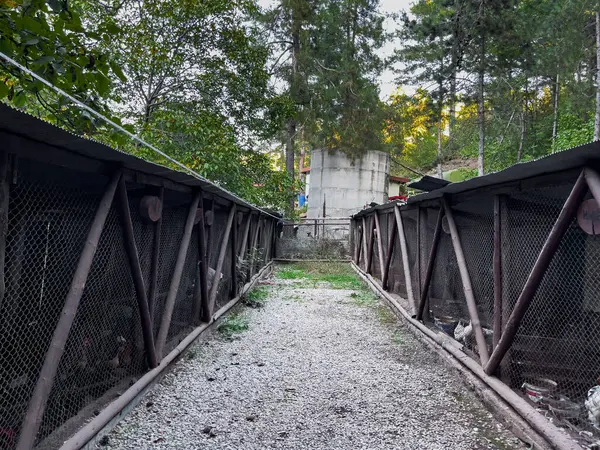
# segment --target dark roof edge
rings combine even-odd
[[[449,195],[475,191],[482,188],[496,186],[540,176],[564,172],[589,165],[596,166],[600,165],[600,140],[545,156],[533,161],[518,163],[501,171],[455,183],[451,183],[444,187],[434,191],[413,196],[408,199],[407,206],[416,205],[428,200],[438,199],[445,195]],[[396,202],[392,202],[359,211],[351,217],[359,217],[376,210],[391,209]]]
[[[166,181],[194,188],[199,188],[252,210],[276,217],[270,212],[246,201],[240,197],[202,176],[172,169],[162,165],[147,161],[135,156],[110,147],[103,143],[76,135],[24,112],[17,110],[6,104],[0,102],[0,131],[5,133],[19,136],[30,141],[45,144],[63,150],[68,153],[75,154],[110,164],[120,165],[126,169],[164,179]],[[36,159],[35,156],[28,156],[29,159]]]

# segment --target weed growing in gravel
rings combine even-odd
[[[242,315],[238,313],[234,313],[226,317],[225,318],[218,328],[218,331],[226,337],[230,337],[234,335],[242,332],[248,330],[249,326],[249,322],[247,317]]]
[[[370,291],[366,289],[359,290],[361,291],[351,293],[350,296],[352,299],[354,304],[358,306],[365,307],[371,307],[375,305],[378,300],[376,296]]]
[[[254,308],[259,308],[264,306],[264,302],[267,298],[269,294],[269,289],[265,286],[258,286],[260,287],[255,287],[245,294],[243,300],[243,304],[249,307]]]

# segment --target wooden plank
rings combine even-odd
[[[140,317],[142,332],[148,365],[152,369],[158,366],[154,343],[152,322],[150,317],[149,306],[143,275],[139,259],[139,255],[135,241],[133,226],[130,212],[130,208],[125,180],[121,178],[118,188],[118,202],[123,230],[124,242],[136,295]]]
[[[240,247],[239,252],[239,258],[243,260],[245,256],[247,248],[250,227],[253,215],[252,213],[249,213],[247,219],[244,229],[243,236]]]
[[[238,254],[237,250],[238,234],[238,218],[237,213],[234,217],[232,226],[232,230],[230,239],[231,247],[231,283],[230,294],[231,298],[237,297],[238,284],[237,269]]]
[[[221,244],[218,260],[215,268],[215,272],[209,296],[209,308],[211,317],[214,310],[222,269],[227,252],[227,248],[236,210],[236,206],[234,203],[230,210]]]
[[[152,252],[150,282],[148,297],[148,303],[151,322],[153,323],[156,299],[157,286],[158,282],[159,260],[161,242],[162,224],[162,213],[160,218],[154,225],[153,247]],[[159,197],[162,206],[164,203],[164,187],[159,187]]]
[[[366,272],[371,274],[372,261],[373,257],[373,252],[375,236],[374,230],[375,228],[375,221],[372,215],[369,222],[369,230],[368,247],[366,255]]]
[[[166,299],[156,344],[156,351],[158,360],[162,359],[164,347],[165,347],[176,298],[179,288],[189,245],[201,194],[198,191],[194,196],[192,202],[189,207],[183,234],[171,280],[169,290]]]
[[[430,250],[427,268],[421,292],[421,296],[419,306],[417,310],[417,320],[422,320],[433,273],[437,252],[442,230],[442,221],[444,214],[444,209],[440,207],[434,233]]]
[[[389,235],[387,252],[386,255],[387,255],[384,267],[384,273],[382,282],[382,286],[384,290],[388,290],[388,284],[390,268],[394,249],[395,245],[397,229],[397,223],[394,217]],[[389,219],[388,221],[388,229],[390,229]]]
[[[449,226],[452,242],[458,265],[469,314],[477,345],[482,366],[485,366],[489,358],[489,354],[482,328],[469,274],[460,238],[453,214],[448,201],[446,197],[442,197],[442,202]]]
[[[85,286],[101,235],[114,198],[118,183],[121,177],[121,170],[114,174],[103,195],[88,233],[61,313],[47,352],[36,384],[32,395],[29,401],[27,412],[23,421],[16,450],[29,450],[33,448],[54,380]]]
[[[398,205],[394,209],[395,219],[397,226],[397,230],[399,238],[402,258],[407,295],[409,303],[415,312],[417,312],[417,305],[416,305],[412,287],[412,281],[406,240],[402,217]]]
[[[380,275],[383,279],[383,268],[385,261],[385,255],[383,247],[382,238],[381,228],[380,223],[380,219],[377,211],[374,212],[375,227],[377,234],[377,239],[378,253],[379,263]]]
[[[196,275],[196,285],[194,293],[194,307],[192,316],[195,321],[199,320],[205,322],[209,322],[210,320],[208,305],[207,262],[206,249],[205,216],[203,192],[199,191],[200,196],[198,208],[196,216],[199,219],[196,225],[197,229],[197,257],[198,261]]]
[[[537,291],[563,237],[567,231],[571,221],[576,214],[578,208],[586,194],[588,189],[586,182],[587,174],[582,171],[571,191],[554,225],[543,246],[506,324],[502,335],[485,368],[485,372],[490,375],[495,373],[500,363],[511,346],[520,326],[521,322],[527,311]]]
[[[493,241],[494,245],[493,254],[493,272],[494,294],[493,332],[493,349],[497,346],[499,340],[502,332],[502,302],[503,298],[502,289],[502,241],[501,218],[501,204],[500,195],[494,196],[494,218]]]
[[[253,275],[255,270],[258,239],[261,226],[261,219],[260,214],[257,217],[253,237],[251,246],[250,251],[250,279]]]

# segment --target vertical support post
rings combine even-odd
[[[184,230],[171,280],[169,289],[166,300],[160,327],[156,343],[156,351],[158,360],[162,359],[164,347],[167,339],[176,298],[178,292],[193,228],[201,194],[198,191],[194,196],[189,208]]]
[[[380,275],[383,280],[383,268],[385,261],[384,251],[383,247],[381,229],[380,223],[380,219],[377,211],[374,211],[375,229],[376,227],[377,235],[378,254],[379,262]]]
[[[233,203],[229,213],[220,249],[218,260],[216,265],[214,278],[209,296],[209,308],[211,313],[210,315],[212,318],[212,313],[214,310],[215,303],[224,261],[226,256],[228,243],[236,212],[236,204]]]
[[[420,300],[421,296],[421,278],[422,272],[421,257],[421,252],[422,238],[421,233],[422,217],[422,211],[419,203],[417,206],[417,224],[416,253],[416,262],[417,270],[416,277],[417,291],[416,295]]]
[[[242,240],[239,252],[239,257],[240,259],[244,259],[247,247],[248,240],[250,227],[253,215],[251,211],[250,211],[248,215],[248,218],[246,223]]]
[[[436,256],[442,229],[442,221],[444,214],[444,210],[441,204],[437,219],[429,256],[427,268],[421,292],[421,296],[419,306],[417,312],[417,320],[422,320],[426,302],[427,300],[429,289],[435,265]]]
[[[154,229],[153,244],[151,265],[150,282],[148,297],[148,304],[151,323],[153,323],[158,279],[159,263],[159,259],[161,242],[162,222],[162,211],[160,217],[154,225]],[[160,187],[159,192],[160,203],[162,208],[164,200],[164,187]]]
[[[318,232],[317,219],[315,219],[314,222],[314,236],[316,239]]]
[[[364,268],[366,272],[367,262],[367,238],[368,234],[367,227],[367,221],[365,216],[363,216],[362,219],[362,251],[364,263]]]
[[[370,274],[371,272],[373,251],[375,236],[374,230],[375,225],[375,221],[372,215],[369,225],[369,232],[368,247],[366,257],[366,272]]]
[[[591,185],[595,185],[593,174],[589,177],[590,173],[585,169],[580,175],[573,187],[554,225],[543,246],[506,324],[502,335],[485,368],[485,372],[490,375],[495,373],[504,356],[511,346],[520,326],[521,322],[535,295],[563,237],[567,231],[571,221],[576,214],[578,208],[588,189],[586,179],[592,178]],[[600,194],[600,190],[595,188],[590,191]],[[600,181],[597,186],[600,188]]]
[[[45,409],[56,374],[84,289],[103,229],[112,204],[117,186],[121,176],[121,170],[114,174],[103,195],[88,233],[60,316],[43,363],[38,379],[28,405],[16,448],[18,450],[29,450],[33,448]]]
[[[400,242],[404,273],[408,300],[414,311],[417,312],[417,305],[416,305],[412,287],[412,281],[409,262],[405,233],[401,213],[399,207],[395,204],[394,211],[395,217],[397,225],[397,229]]]
[[[195,307],[192,319],[197,320],[199,315],[200,321],[209,322],[211,318],[209,313],[208,302],[207,260],[206,245],[205,215],[203,193],[199,190],[199,201],[197,213],[199,216],[199,220],[197,224],[197,243],[198,255],[197,284],[195,294]]]
[[[480,320],[469,274],[462,246],[454,218],[452,211],[449,204],[448,200],[444,197],[442,201],[447,219],[449,228],[462,282],[464,294],[465,296],[470,318],[476,341],[482,366],[485,366],[489,358],[488,350],[481,326]]]
[[[158,365],[155,351],[152,322],[150,318],[148,299],[146,293],[143,276],[139,260],[139,256],[136,244],[131,216],[127,190],[125,180],[121,177],[118,187],[118,203],[122,222],[125,246],[137,299],[142,331],[148,366],[152,369]]]
[[[256,262],[256,255],[257,251],[258,239],[259,234],[261,225],[261,217],[260,212],[257,216],[256,224],[256,228],[254,230],[253,240],[252,241],[250,251],[251,256],[250,265],[250,279],[254,274]]]
[[[496,348],[502,332],[502,260],[501,256],[502,252],[501,207],[500,205],[501,201],[499,195],[494,195],[494,209],[493,216],[494,222],[493,241],[494,245],[493,252],[493,272],[494,294],[493,336],[493,348]]]
[[[5,152],[1,152],[0,155],[0,307],[3,303],[6,291],[5,270],[6,248],[6,243],[8,228],[8,219],[10,186],[9,167],[9,155]]]
[[[238,288],[237,265],[238,254],[237,251],[238,229],[238,217],[237,213],[234,217],[232,226],[231,239],[231,287],[230,294],[231,298],[237,297]]]
[[[397,223],[394,217],[389,235],[389,240],[386,259],[384,268],[382,284],[383,289],[387,290],[388,286],[389,274],[395,243],[397,230]],[[390,224],[388,219],[388,230]]]
[[[360,259],[362,250],[362,246],[364,229],[364,224],[359,225],[357,224],[358,235],[356,240],[355,243],[355,259],[356,257],[355,263],[358,267],[360,264]]]

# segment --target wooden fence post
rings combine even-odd
[[[184,230],[171,280],[169,289],[165,303],[160,327],[156,343],[156,351],[158,360],[162,359],[164,347],[167,339],[176,298],[179,288],[192,232],[201,194],[198,191],[194,196],[189,208]]]
[[[367,262],[367,239],[368,235],[367,226],[367,221],[365,216],[363,216],[362,219],[362,255],[364,262],[364,268],[366,272]]]
[[[410,269],[407,246],[404,228],[400,210],[398,206],[394,206],[394,211],[400,243],[403,266],[407,295],[409,303],[415,312],[418,312],[413,293],[411,273]]]
[[[379,263],[380,275],[383,280],[383,268],[385,261],[384,251],[382,241],[382,236],[381,232],[380,219],[377,211],[374,211],[374,216],[375,226],[377,234],[377,239],[378,253]]]
[[[212,317],[218,289],[224,261],[226,256],[228,243],[229,243],[229,237],[232,227],[236,210],[236,204],[233,203],[229,213],[221,245],[218,259],[215,271],[214,277],[209,296],[209,302],[210,316]]]
[[[254,230],[253,237],[250,250],[250,279],[254,274],[256,262],[256,257],[258,241],[259,234],[261,226],[261,217],[260,212],[257,216],[255,229]]]
[[[198,255],[197,284],[195,292],[195,305],[193,316],[193,320],[199,320],[206,322],[210,322],[208,303],[208,293],[207,272],[208,266],[207,261],[206,242],[205,215],[203,193],[200,189],[199,194],[199,201],[197,213],[200,216],[197,224],[197,247]]]
[[[496,348],[502,332],[502,305],[503,301],[502,286],[502,252],[501,207],[501,200],[499,195],[494,195],[494,206],[493,221],[494,225],[493,232],[493,240],[494,244],[493,255],[493,272],[494,294],[493,336],[493,348]]]
[[[512,344],[521,323],[537,291],[559,245],[579,207],[588,189],[586,182],[587,172],[583,170],[574,185],[554,225],[543,246],[506,324],[502,335],[485,368],[485,372],[489,375],[495,373],[504,356]]]
[[[231,287],[230,294],[231,298],[237,297],[238,282],[237,273],[237,263],[238,255],[237,251],[238,231],[238,217],[237,213],[234,217],[232,226],[231,239],[230,238],[231,244]]]
[[[244,230],[240,248],[239,251],[240,259],[244,259],[247,247],[250,227],[253,215],[251,211],[248,214],[248,216]]]
[[[369,225],[369,231],[368,246],[366,255],[366,272],[371,274],[372,262],[373,256],[373,252],[375,237],[375,221],[372,215]]]
[[[16,448],[18,450],[29,450],[33,448],[58,367],[77,311],[104,226],[112,204],[117,186],[121,176],[120,170],[114,174],[103,195],[88,233],[60,316],[43,363],[38,379],[28,405]]]
[[[440,206],[430,251],[424,282],[421,291],[421,296],[419,306],[417,312],[417,320],[422,320],[426,302],[427,302],[427,298],[435,264],[439,242],[442,230],[442,221],[444,214],[444,208]]]
[[[388,285],[389,275],[392,258],[395,245],[397,229],[397,223],[394,216],[391,229],[389,235],[387,253],[384,269],[382,284],[383,289],[387,291]],[[388,230],[390,224],[388,219]]]
[[[153,324],[156,299],[159,265],[159,259],[161,242],[162,224],[162,218],[163,216],[162,211],[160,217],[154,225],[152,257],[151,264],[150,283],[148,295],[148,306],[151,323]],[[164,207],[164,187],[160,187],[159,192],[159,196],[162,209]]]
[[[485,366],[489,358],[489,353],[481,325],[476,303],[474,296],[471,282],[459,234],[457,229],[452,210],[446,197],[443,197],[442,200],[449,228],[462,282],[465,297],[471,322],[477,345],[482,366]]]
[[[147,296],[142,272],[139,260],[139,256],[136,244],[131,216],[127,190],[125,180],[121,177],[118,187],[118,202],[123,230],[124,242],[136,295],[141,323],[142,332],[148,365],[152,369],[158,365],[155,351],[152,322],[150,317],[148,300]]]

